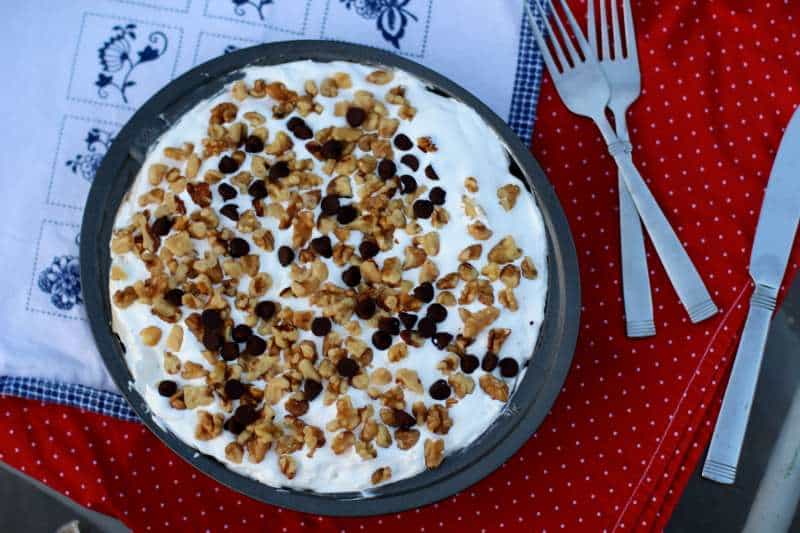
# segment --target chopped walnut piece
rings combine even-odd
[[[225,457],[230,461],[236,464],[241,464],[244,454],[244,450],[242,446],[237,442],[234,441],[227,444],[225,448]]]
[[[457,301],[454,294],[449,291],[442,291],[437,294],[436,298],[436,302],[441,304],[447,307],[451,307],[456,305]]]
[[[153,326],[149,326],[142,329],[140,333],[141,338],[143,343],[147,346],[153,346],[157,345],[161,338],[162,333],[159,327]]]
[[[459,266],[457,271],[460,279],[463,281],[468,282],[478,279],[478,272],[472,264],[468,263],[461,263]]]
[[[509,394],[508,385],[504,382],[490,374],[486,373],[480,377],[479,382],[482,390],[488,394],[492,399],[504,402],[508,400]]]
[[[375,70],[366,76],[366,80],[371,83],[379,85],[384,85],[392,81],[394,77],[394,73],[392,71],[380,70]]]
[[[383,482],[390,480],[392,474],[391,467],[380,467],[374,471],[371,476],[371,482],[373,485],[377,485]]]
[[[492,235],[492,231],[481,222],[477,220],[468,226],[468,234],[477,240],[488,240]]]
[[[504,238],[490,250],[488,257],[489,261],[499,264],[509,263],[518,259],[522,256],[522,250],[518,248],[512,236],[509,235]]]
[[[400,259],[396,257],[389,257],[384,262],[381,272],[381,281],[385,284],[392,287],[398,286],[402,278],[402,268]]]
[[[424,389],[416,371],[406,368],[402,368],[397,370],[395,374],[396,378],[395,381],[410,390],[419,394],[424,394]]]
[[[179,325],[173,325],[168,336],[166,340],[166,348],[172,352],[176,352],[180,351],[182,345],[183,339],[183,328]]]
[[[297,470],[297,464],[293,457],[287,454],[279,455],[278,462],[279,468],[282,474],[288,479],[292,479],[295,477]]]
[[[165,352],[163,364],[166,372],[171,375],[177,374],[181,368],[181,363],[179,358],[173,354],[169,352]]]
[[[326,441],[324,431],[316,426],[306,425],[303,430],[304,443],[308,449],[307,456],[309,457],[313,457],[315,450],[325,445]]]
[[[165,247],[176,256],[185,256],[190,254],[195,249],[187,231],[181,231],[167,238],[164,243]]]
[[[478,183],[475,177],[470,176],[465,179],[464,185],[466,190],[472,193],[478,193],[479,189]]]
[[[132,304],[137,301],[138,297],[135,289],[131,286],[129,286],[122,290],[119,290],[115,292],[112,299],[115,305],[116,306],[122,309],[129,307]]]
[[[274,405],[278,403],[283,396],[287,393],[290,387],[289,381],[284,376],[275,376],[267,381],[267,385],[265,391],[265,398],[270,405]]]
[[[420,437],[420,431],[413,429],[401,429],[403,428],[395,430],[395,439],[397,442],[398,448],[402,450],[407,450],[413,447],[418,441]]]
[[[426,250],[412,246],[407,246],[404,250],[404,260],[401,268],[405,271],[413,269],[421,266],[427,258]]]
[[[211,388],[205,385],[201,385],[199,386],[185,386],[182,390],[186,408],[191,409],[202,406],[210,405],[213,401],[213,394]]]
[[[494,328],[489,331],[488,340],[488,351],[495,354],[499,354],[502,347],[508,337],[511,333],[511,329],[505,328]]]
[[[487,278],[491,281],[495,281],[499,279],[500,273],[500,266],[496,263],[490,262],[485,265],[481,270],[481,274]]]
[[[115,281],[119,281],[127,279],[127,274],[122,268],[117,265],[113,265],[111,268],[110,278]]]
[[[520,281],[520,272],[519,268],[512,264],[507,264],[502,268],[500,275],[500,279],[507,288],[511,289],[515,288],[519,285]]]
[[[383,448],[386,448],[390,446],[392,442],[391,434],[387,426],[383,424],[378,424],[378,432],[375,441],[377,445]]]
[[[492,306],[488,306],[474,313],[465,308],[459,308],[459,313],[464,323],[463,333],[466,337],[475,338],[481,331],[487,327],[497,319],[500,313],[499,309]]]
[[[448,433],[453,424],[453,422],[449,415],[448,409],[439,404],[435,404],[428,409],[426,421],[427,428],[434,433],[443,435]]]
[[[260,463],[264,458],[272,443],[271,441],[267,441],[253,437],[248,440],[246,445],[248,453],[248,461],[255,464]]]
[[[474,260],[479,259],[482,253],[482,244],[474,244],[464,248],[459,254],[457,259],[461,262],[465,262]]]
[[[433,141],[430,136],[426,136],[417,138],[417,145],[420,150],[427,153],[430,152],[436,152],[438,149],[436,145]]]
[[[388,354],[388,358],[390,362],[397,362],[405,358],[408,354],[408,345],[403,343],[397,343],[389,348]]]
[[[528,279],[536,279],[538,276],[538,272],[534,264],[532,259],[527,255],[523,260],[521,264],[521,268],[522,276]]]
[[[209,372],[201,364],[195,363],[191,361],[187,361],[182,365],[181,374],[180,374],[182,378],[188,380],[195,379],[207,376]]]
[[[443,359],[437,364],[436,368],[440,371],[445,374],[449,374],[453,372],[459,368],[459,358],[455,353],[450,353]]]
[[[199,410],[197,413],[197,424],[195,430],[195,438],[202,441],[210,440],[218,436],[222,433],[224,418],[221,413],[213,414],[203,410]]]
[[[387,369],[382,367],[378,368],[370,374],[369,381],[369,385],[381,386],[385,385],[391,382],[392,378],[392,373]],[[406,346],[404,345],[398,344],[397,346]],[[391,348],[390,351],[391,354]]]
[[[521,191],[520,187],[514,184],[507,184],[497,189],[497,195],[500,205],[507,211],[511,211],[514,207]]]
[[[511,311],[517,311],[519,307],[517,300],[513,292],[513,289],[505,288],[500,290],[498,294],[498,299],[501,305],[507,309]]]
[[[380,137],[385,138],[391,138],[396,132],[399,126],[399,120],[384,117],[380,119],[378,127],[378,133]]]
[[[460,372],[458,372],[448,377],[448,382],[451,387],[458,398],[462,398],[474,391],[475,385],[473,378]]]
[[[352,431],[347,430],[339,433],[332,439],[331,448],[335,454],[340,455],[344,453],[354,445],[355,441],[355,437]]]
[[[439,279],[436,283],[436,289],[443,290],[456,288],[459,280],[459,274],[455,272],[446,275]]]
[[[444,458],[444,439],[426,439],[424,443],[425,466],[431,469],[436,468],[441,464]]]
[[[269,229],[259,229],[253,232],[253,240],[256,245],[262,249],[266,251],[270,252],[274,250],[274,237],[272,233]]]

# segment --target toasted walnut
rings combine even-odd
[[[162,181],[168,170],[168,166],[159,163],[151,165],[148,169],[148,180],[151,185],[158,185]]]
[[[186,361],[183,365],[181,371],[181,377],[187,380],[200,378],[208,375],[208,371],[200,364],[190,361]]]
[[[449,374],[453,372],[459,368],[460,362],[458,355],[450,353],[443,359],[437,364],[436,368],[440,371],[445,374]]]
[[[427,153],[430,152],[436,152],[438,149],[436,145],[433,141],[430,136],[426,136],[417,138],[417,145],[420,150]]]
[[[492,235],[492,231],[481,222],[477,220],[468,226],[468,231],[469,235],[478,240],[485,240],[489,239]]]
[[[203,410],[199,410],[197,413],[197,424],[195,430],[195,438],[202,441],[210,440],[218,436],[222,433],[224,418],[221,413],[213,414]]]
[[[355,442],[355,437],[352,431],[347,430],[339,433],[334,437],[330,447],[335,454],[339,455],[343,454],[353,446]]]
[[[181,231],[167,238],[164,243],[165,247],[176,256],[185,256],[190,254],[194,249],[192,242],[187,231]]]
[[[515,288],[519,285],[520,279],[520,272],[519,268],[512,264],[507,264],[502,268],[500,275],[500,279],[506,287],[511,289]]]
[[[481,274],[487,278],[491,281],[495,281],[499,279],[500,273],[500,266],[496,263],[490,262],[485,265],[481,270]]]
[[[255,297],[263,296],[270,288],[272,284],[271,278],[267,273],[261,272],[251,279],[249,284],[248,293],[250,296]]]
[[[462,281],[469,282],[477,279],[478,275],[478,271],[474,266],[469,263],[461,263],[458,268],[458,273],[459,277]]]
[[[229,102],[223,102],[211,109],[210,124],[223,124],[235,120],[239,108],[234,104]]]
[[[186,408],[191,409],[202,406],[210,405],[213,401],[213,394],[210,387],[203,385],[197,386],[186,386],[182,388],[183,396]]]
[[[423,394],[424,390],[416,371],[410,369],[403,368],[396,370],[396,382],[406,388],[419,394]]]
[[[395,430],[395,439],[400,450],[407,450],[413,447],[418,441],[420,437],[420,431],[413,429],[401,429],[403,428]]]
[[[517,300],[513,292],[513,289],[505,288],[500,290],[498,294],[498,299],[501,305],[507,309],[511,311],[517,311],[519,307]]]
[[[455,272],[446,275],[439,279],[436,283],[436,289],[443,290],[452,289],[456,287],[458,283],[459,279],[459,274]]]
[[[265,147],[265,152],[271,155],[280,155],[293,147],[293,141],[284,131],[278,131],[273,141]]]
[[[380,137],[385,138],[389,138],[393,137],[397,130],[399,126],[399,120],[385,117],[382,117],[379,122],[378,129],[378,133]]]
[[[403,105],[398,112],[398,117],[404,120],[412,120],[416,115],[417,110],[415,107],[408,105]]]
[[[226,445],[225,450],[225,457],[230,461],[236,464],[241,464],[244,454],[244,450],[242,446],[237,442],[233,441]]]
[[[363,459],[366,460],[374,459],[377,455],[377,451],[374,446],[371,442],[361,440],[357,440],[355,444],[356,453]]]
[[[448,377],[448,382],[458,398],[462,398],[467,395],[472,393],[474,391],[475,385],[474,379],[460,372],[458,372]]]
[[[352,187],[348,176],[338,176],[329,182],[326,188],[326,195],[333,195],[346,198],[350,198],[353,196]]]
[[[443,435],[448,433],[453,424],[453,422],[449,415],[448,409],[439,404],[435,404],[428,409],[426,421],[427,428],[434,433]]]
[[[248,461],[255,464],[260,463],[264,458],[271,445],[271,441],[267,441],[254,437],[247,441]]]
[[[183,339],[183,328],[179,325],[173,325],[167,338],[166,343],[166,348],[172,352],[176,352],[180,351],[182,345]]]
[[[256,245],[262,249],[270,252],[274,250],[274,237],[272,233],[269,229],[259,229],[253,232],[253,240]]]
[[[488,257],[490,261],[499,264],[509,263],[518,259],[522,256],[522,250],[518,248],[513,237],[509,235],[504,238],[490,250]]]
[[[464,325],[463,334],[467,337],[474,338],[484,329],[494,322],[498,317],[500,312],[498,308],[490,306],[484,308],[479,311],[474,313],[464,308],[459,308],[459,313]]]
[[[423,235],[414,237],[411,241],[416,245],[421,246],[429,256],[435,256],[439,253],[440,243],[438,232],[433,231]]]
[[[159,327],[153,326],[149,326],[144,328],[140,331],[140,335],[143,343],[147,346],[153,346],[157,345],[161,338],[162,333]]]
[[[134,245],[134,239],[132,233],[126,232],[117,234],[112,238],[111,249],[114,254],[121,255],[126,253],[132,250]]]
[[[473,198],[467,195],[463,195],[462,200],[464,211],[467,216],[471,218],[475,218],[480,216],[484,213],[483,209],[479,206]]]
[[[295,477],[297,470],[297,464],[293,457],[287,454],[279,455],[278,462],[279,468],[282,474],[288,479],[292,479]]]
[[[426,439],[424,443],[424,454],[426,467],[431,469],[436,468],[441,464],[444,458],[444,439]]]
[[[459,253],[458,258],[459,262],[465,262],[474,260],[479,259],[482,253],[482,244],[475,244],[469,246],[465,248]]]
[[[392,71],[380,70],[375,70],[366,76],[366,80],[371,83],[379,85],[384,85],[392,81],[394,77],[394,73]]]
[[[407,246],[404,250],[404,260],[401,268],[405,271],[416,268],[422,265],[427,258],[426,250],[412,246]]]
[[[382,448],[386,448],[390,446],[392,442],[391,434],[387,426],[383,424],[378,424],[378,430],[377,435],[375,439],[376,444]]]
[[[390,480],[392,474],[391,467],[380,467],[374,471],[371,476],[371,482],[373,485],[377,485],[383,482]]]
[[[436,298],[436,302],[441,304],[447,307],[451,307],[456,305],[457,301],[453,293],[449,291],[442,291],[437,294]]]
[[[397,362],[405,358],[408,354],[408,346],[403,343],[397,343],[390,347],[388,354],[388,358],[390,362]]]
[[[334,97],[338,96],[338,86],[336,82],[333,78],[324,78],[320,85],[319,91],[322,96],[329,97]]]
[[[488,394],[492,399],[504,402],[508,400],[509,394],[508,385],[504,382],[490,374],[486,373],[480,377],[479,382],[482,390]]]
[[[326,441],[324,431],[316,426],[306,425],[303,430],[304,443],[308,449],[307,456],[312,458],[316,450],[324,445]]]
[[[286,410],[292,415],[298,417],[302,416],[308,412],[309,408],[309,404],[306,400],[291,398],[285,402],[285,406]]]
[[[488,351],[495,354],[499,354],[504,343],[511,333],[511,330],[507,328],[494,328],[489,331],[488,340]]]
[[[370,375],[369,381],[370,385],[381,386],[385,385],[391,382],[392,378],[392,374],[388,369],[381,367],[372,372]]]
[[[181,363],[179,358],[170,352],[165,352],[163,362],[165,371],[169,374],[173,375],[178,373],[181,368]]]
[[[472,193],[477,193],[479,189],[478,183],[475,177],[470,176],[465,179],[464,185],[466,190]]]
[[[119,290],[115,292],[112,299],[116,307],[123,308],[123,309],[128,307],[135,302],[138,298],[136,291],[131,285],[122,290]]]
[[[528,279],[536,279],[538,276],[538,272],[531,258],[527,256],[522,260],[521,267],[522,276]]]
[[[117,265],[113,265],[111,268],[110,277],[112,280],[119,281],[127,279],[127,274],[122,268]]]
[[[278,403],[282,397],[286,394],[290,387],[289,381],[284,376],[277,376],[268,380],[265,392],[265,398],[269,404],[274,405]]]
[[[511,211],[514,207],[521,191],[520,187],[514,184],[507,184],[497,189],[497,195],[500,205],[507,211]]]
[[[231,93],[234,99],[241,101],[245,100],[248,95],[248,91],[246,83],[242,80],[237,80],[233,85],[231,89]]]

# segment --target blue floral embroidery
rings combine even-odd
[[[411,0],[340,0],[348,10],[353,8],[358,15],[368,20],[377,19],[377,27],[385,40],[389,42],[396,48],[400,49],[400,41],[405,34],[405,30],[410,18],[417,23],[418,18],[405,7],[409,4]]]
[[[38,287],[44,292],[50,295],[51,303],[59,309],[67,311],[78,305],[83,303],[81,293],[80,270],[78,258],[70,255],[64,255],[53,259],[50,265],[40,273],[37,282]]]
[[[121,95],[123,102],[128,103],[126,91],[137,83],[129,78],[132,73],[140,64],[156,60],[164,54],[167,48],[168,40],[166,35],[160,31],[151,32],[148,37],[149,44],[134,53],[133,51],[134,43],[137,37],[135,32],[137,25],[131,23],[124,25],[116,25],[111,29],[115,32],[98,50],[99,59],[102,70],[95,83],[98,89],[98,95],[105,100],[109,94],[109,88],[115,88]]]
[[[264,20],[263,8],[268,5],[273,4],[274,0],[231,0],[234,6],[234,11],[237,16],[245,16],[247,6],[251,6],[255,8],[261,20]]]
[[[99,166],[113,139],[111,133],[97,128],[91,128],[84,140],[86,147],[86,153],[78,154],[72,159],[66,162],[66,166],[70,168],[74,174],[79,174],[87,181],[91,183]]]

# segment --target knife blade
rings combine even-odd
[[[786,129],[771,172],[760,213],[749,266],[749,272],[755,284],[755,288],[733,367],[702,473],[704,478],[731,485],[735,480],[737,468],[757,383],[771,318],[775,307],[778,291],[784,275],[800,218],[800,109],[797,109]]]

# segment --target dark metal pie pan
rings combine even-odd
[[[362,516],[396,512],[423,506],[448,497],[481,480],[510,458],[540,426],[562,387],[572,359],[578,330],[580,298],[577,258],[567,221],[552,187],[534,158],[506,123],[470,93],[443,76],[412,61],[378,49],[330,41],[293,41],[266,44],[236,51],[200,65],[175,80],[147,101],[119,132],[96,175],[86,205],[81,234],[81,277],[88,316],[97,346],[116,385],[149,429],[176,453],[205,474],[238,491],[263,502],[310,513],[339,516]],[[448,455],[439,468],[374,489],[368,498],[359,493],[320,494],[308,491],[273,488],[230,470],[213,458],[200,453],[154,422],[144,399],[130,384],[132,379],[119,340],[112,331],[108,279],[110,263],[109,243],[115,214],[154,141],[195,104],[219,92],[228,83],[241,77],[245,66],[277,64],[307,59],[323,62],[338,60],[389,66],[409,72],[428,84],[432,91],[454,98],[473,108],[500,137],[507,148],[514,172],[534,195],[543,217],[548,240],[549,285],[544,322],[529,367],[503,412],[490,428],[468,447]]]

